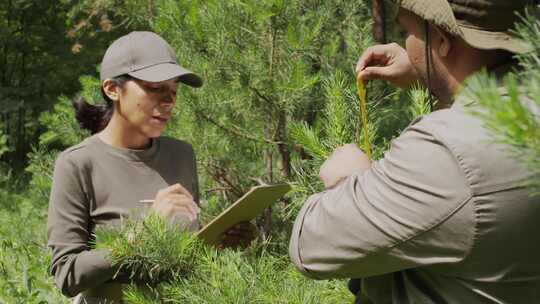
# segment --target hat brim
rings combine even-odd
[[[402,0],[397,2],[401,7],[417,15],[422,19],[427,20],[440,27],[449,33],[462,38],[470,45],[478,49],[488,50],[493,49],[503,49],[518,54],[527,52],[532,49],[526,42],[515,37],[506,32],[496,32],[478,29],[465,25],[456,18],[450,5],[447,0]]]
[[[515,54],[522,54],[531,51],[532,47],[524,41],[515,37],[508,33],[504,32],[492,32],[459,25],[460,29],[463,34],[462,37],[469,45],[478,49],[483,49],[487,50],[492,49],[501,49],[506,50]]]
[[[175,78],[178,78],[179,82],[181,82],[187,85],[194,87],[201,87],[203,83],[202,78],[190,71],[174,63],[167,62],[140,69],[136,71],[130,72],[127,74],[135,78],[150,82],[159,82],[164,81]]]

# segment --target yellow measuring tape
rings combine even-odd
[[[368,121],[368,116],[366,106],[366,97],[367,93],[366,89],[365,84],[361,77],[357,77],[357,90],[359,98],[362,126],[364,133],[364,149],[369,159],[371,159],[371,148],[369,140]]]

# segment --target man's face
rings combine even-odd
[[[432,50],[437,47],[434,41],[434,35],[438,34],[433,30],[429,31],[432,39],[430,43],[431,56],[430,69],[430,82],[428,85],[428,78],[426,58],[425,23],[421,18],[414,14],[400,8],[398,16],[399,23],[406,34],[405,48],[412,65],[420,76],[422,80],[435,96],[437,96],[440,100],[445,101],[452,96],[452,92],[449,81],[450,77],[445,62],[448,58],[440,58],[437,52]]]

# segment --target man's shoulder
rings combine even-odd
[[[440,139],[445,139],[452,142],[456,141],[465,143],[470,141],[474,142],[483,137],[490,137],[481,120],[470,112],[460,107],[453,107],[451,108],[439,110],[422,117],[415,123],[411,125],[417,128],[421,128],[431,133],[436,137]]]
[[[451,108],[438,111],[426,116],[410,127],[419,129],[430,134],[437,142],[446,146],[454,156],[457,162],[465,173],[470,184],[476,193],[501,190],[521,183],[528,177],[528,172],[520,162],[513,155],[509,146],[497,141],[494,135],[485,125],[481,118],[475,115],[473,107],[455,106]]]

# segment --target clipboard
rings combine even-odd
[[[221,238],[222,234],[235,225],[241,222],[252,220],[284,195],[291,190],[291,186],[287,184],[279,184],[275,185],[262,185],[253,187],[243,196],[225,210],[204,227],[196,235],[206,243],[210,245],[218,244]]]

